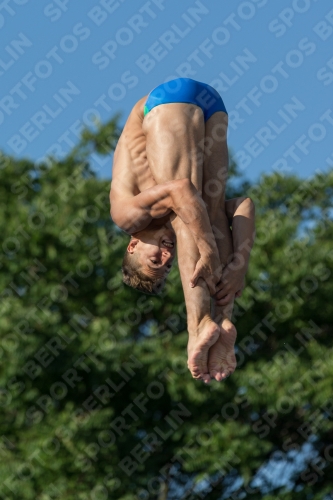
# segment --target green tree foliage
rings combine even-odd
[[[322,499],[333,490],[332,322],[333,225],[332,220],[333,172],[319,173],[309,180],[275,174],[262,177],[257,186],[241,185],[237,190],[254,198],[257,212],[257,237],[244,294],[235,307],[235,321],[239,333],[237,347],[238,369],[226,383],[205,385],[192,379],[186,367],[186,314],[177,265],[173,269],[163,297],[144,296],[121,284],[120,265],[128,238],[113,225],[109,215],[109,183],[96,177],[89,166],[90,153],[108,154],[119,136],[116,119],[94,132],[86,131],[79,146],[65,160],[37,166],[29,161],[0,156],[1,297],[0,344],[1,365],[0,474],[1,500],[107,500],[224,498],[279,499]],[[238,194],[234,187],[228,194]]]

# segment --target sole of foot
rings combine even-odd
[[[211,378],[220,381],[224,380],[233,373],[237,365],[234,347],[237,335],[236,329],[229,319],[224,319],[221,324],[220,333],[219,338],[209,350],[208,359],[208,369]]]
[[[220,327],[210,319],[204,319],[201,323],[197,331],[194,335],[190,335],[188,345],[188,367],[194,379],[202,379],[205,383],[209,383],[211,379],[207,365],[209,349],[218,341],[220,334]]]

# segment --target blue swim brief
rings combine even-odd
[[[204,120],[207,121],[215,112],[222,111],[227,113],[225,106],[221,97],[217,91],[212,87],[210,85],[187,78],[179,78],[167,82],[160,85],[151,91],[144,106],[144,116],[155,107],[162,104],[177,103],[189,103],[198,106],[202,109],[204,116]]]

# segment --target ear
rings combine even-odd
[[[133,238],[132,237],[128,245],[127,250],[130,254],[132,254],[136,251],[136,247],[139,242],[139,239]]]

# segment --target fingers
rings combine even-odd
[[[226,290],[226,285],[219,282],[216,286],[216,296],[218,293],[221,297],[226,295],[228,292],[228,290]]]
[[[190,287],[193,288],[195,287],[200,276],[199,277],[200,272],[196,270],[195,270],[190,281]]]
[[[225,290],[228,286],[228,281],[225,279],[223,279],[223,274],[217,284],[217,291],[225,291]]]
[[[215,281],[213,276],[211,276],[203,278],[205,281],[208,287],[209,292],[211,296],[214,296],[216,292],[216,288]]]
[[[225,286],[224,287],[218,290],[215,296],[216,299],[221,299],[230,293],[229,287]]]
[[[213,296],[214,296],[216,292],[216,288],[214,283],[213,280],[206,278],[203,276],[198,275],[194,277],[193,276],[190,282],[190,287],[193,288],[197,285],[197,281],[201,278],[205,281],[208,287],[210,295]]]
[[[206,281],[211,297],[213,297],[215,295],[216,291],[215,284],[210,280],[208,281]]]
[[[216,284],[219,280],[219,279],[212,276],[207,277],[202,274],[199,269],[199,271],[195,271],[191,279],[189,286],[193,289],[197,284],[197,283],[200,278],[204,280],[208,286],[209,292],[212,297],[216,294]]]
[[[198,279],[201,278],[205,281],[208,287],[209,292],[212,297],[214,296],[216,292],[216,288],[214,282],[211,280],[204,277],[198,276],[196,278],[191,280],[190,285],[191,288],[194,288],[197,284]]]
[[[212,297],[216,296],[216,295],[218,291],[218,283],[220,283],[221,277],[222,276],[217,276],[217,274],[215,273],[212,275],[211,275],[209,279],[211,280],[211,295]]]
[[[216,299],[216,305],[221,306],[228,305],[226,304],[230,303],[233,297],[233,295],[231,294],[229,294],[224,297],[220,299]]]
[[[215,299],[219,300],[224,298],[226,296],[232,294],[232,292],[231,285],[227,284],[222,285],[222,286],[218,284],[216,288],[217,290],[217,292],[215,296]],[[235,296],[236,298],[241,297],[243,291],[243,287],[242,289],[239,289],[235,294]]]

